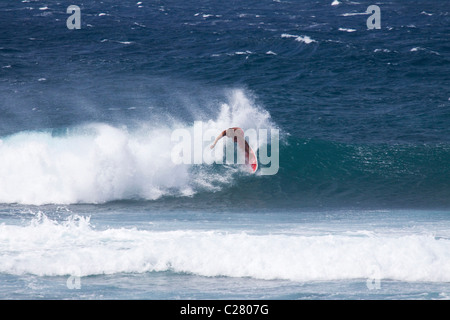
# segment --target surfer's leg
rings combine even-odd
[[[244,132],[241,128],[236,128],[234,131],[234,142],[237,143],[238,147],[238,152],[242,153],[241,157],[244,156],[237,162],[244,163],[250,163],[248,162],[249,156],[248,151],[247,142],[245,141]],[[238,158],[239,159],[239,155]]]

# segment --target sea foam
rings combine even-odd
[[[8,274],[30,274],[42,276],[55,276],[72,275],[83,276],[105,274],[128,273],[163,272],[189,273],[204,276],[250,277],[260,279],[285,279],[295,281],[305,281],[351,279],[388,279],[408,281],[450,282],[450,240],[426,234],[379,234],[375,233],[331,234],[257,234],[249,232],[223,232],[219,230],[184,230],[162,231],[142,230],[135,228],[113,228],[98,230],[90,223],[89,218],[74,215],[63,221],[54,221],[40,213],[27,225],[0,225],[0,255],[2,259],[0,272]]]
[[[282,34],[281,37],[284,38],[294,38],[296,41],[306,43],[304,44],[308,44],[313,43],[318,41],[312,39],[308,36],[306,35],[302,36],[289,34]]]
[[[232,182],[232,170],[219,174],[205,170],[192,170],[193,165],[177,164],[172,161],[172,146],[171,135],[175,129],[182,128],[192,133],[194,127],[192,123],[166,122],[168,123],[143,123],[137,128],[130,128],[123,126],[114,126],[104,123],[91,123],[62,130],[51,130],[20,132],[6,137],[1,137],[0,150],[0,203],[16,203],[40,205],[50,203],[68,204],[73,203],[102,203],[115,200],[128,199],[140,199],[153,200],[165,195],[190,196],[201,190],[219,190],[221,186]],[[234,126],[256,129],[271,126],[270,115],[263,109],[256,106],[243,90],[233,90],[226,101],[217,106],[218,112],[208,120],[201,121],[204,129],[218,134],[228,127]],[[204,147],[208,147],[207,140]],[[221,148],[219,143],[216,149]]]

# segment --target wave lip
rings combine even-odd
[[[0,253],[2,257],[0,272],[10,274],[30,274],[42,276],[53,276],[74,275],[83,276],[103,274],[159,272],[169,271],[207,276],[250,277],[260,279],[284,279],[294,281],[334,280],[343,279],[388,279],[404,281],[450,282],[450,240],[425,234],[403,234],[399,235],[358,232],[350,234],[314,234],[306,236],[295,234],[255,234],[244,232],[198,231],[191,230],[155,231],[122,228],[97,230],[91,226],[88,218],[73,216],[63,222],[56,222],[40,214],[27,226],[0,225]]]

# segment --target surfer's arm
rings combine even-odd
[[[216,144],[220,139],[226,135],[226,130],[224,130],[221,134],[217,136],[214,142],[210,147],[212,149],[214,148]]]

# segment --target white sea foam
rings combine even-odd
[[[378,48],[373,50],[375,51],[373,52],[383,52],[388,53],[392,51],[388,49],[382,49]]]
[[[282,34],[281,37],[284,38],[295,38],[296,41],[301,42],[308,44],[315,42],[318,42],[312,39],[308,36],[303,36],[288,34]]]
[[[346,13],[340,15],[342,16],[348,16],[363,15],[367,15],[367,12],[355,12],[351,13]]]
[[[410,52],[414,52],[423,51],[437,55],[440,55],[440,53],[435,51],[420,47],[414,47],[410,49]]]
[[[234,53],[237,55],[246,55],[251,54],[254,52],[247,50],[245,51],[238,51]]]
[[[3,142],[0,146],[0,203],[16,203],[42,205],[48,203],[100,203],[123,199],[156,199],[164,195],[191,195],[203,189],[218,190],[223,183],[232,183],[231,176],[208,173],[198,170],[191,170],[193,166],[173,163],[171,154],[174,144],[171,140],[171,135],[175,129],[182,128],[192,133],[194,124],[176,123],[144,123],[138,128],[117,127],[102,123],[91,123],[68,129],[66,134],[52,135],[52,131],[32,132],[22,132],[2,138]],[[264,110],[256,106],[243,90],[235,90],[230,93],[227,101],[217,106],[219,113],[210,119],[203,122],[203,131],[210,130],[216,134],[229,127],[236,126],[255,129],[271,127],[270,115]],[[224,141],[220,141],[216,148],[215,157],[220,157],[220,146]],[[204,145],[208,149],[209,144],[207,140]]]
[[[337,30],[347,32],[355,32],[356,30],[357,29],[345,28],[340,28]]]
[[[244,232],[201,231],[191,230],[155,231],[132,228],[114,228],[97,230],[86,217],[72,216],[64,222],[53,221],[41,213],[26,226],[0,224],[0,255],[2,259],[0,273],[20,275],[31,274],[42,276],[73,275],[83,276],[105,274],[169,271],[209,276],[249,277],[261,279],[286,279],[296,281],[305,281],[347,279],[368,279],[373,278],[412,281],[450,282],[450,240],[425,234],[379,234],[375,233],[314,235],[284,234],[256,234]]]

